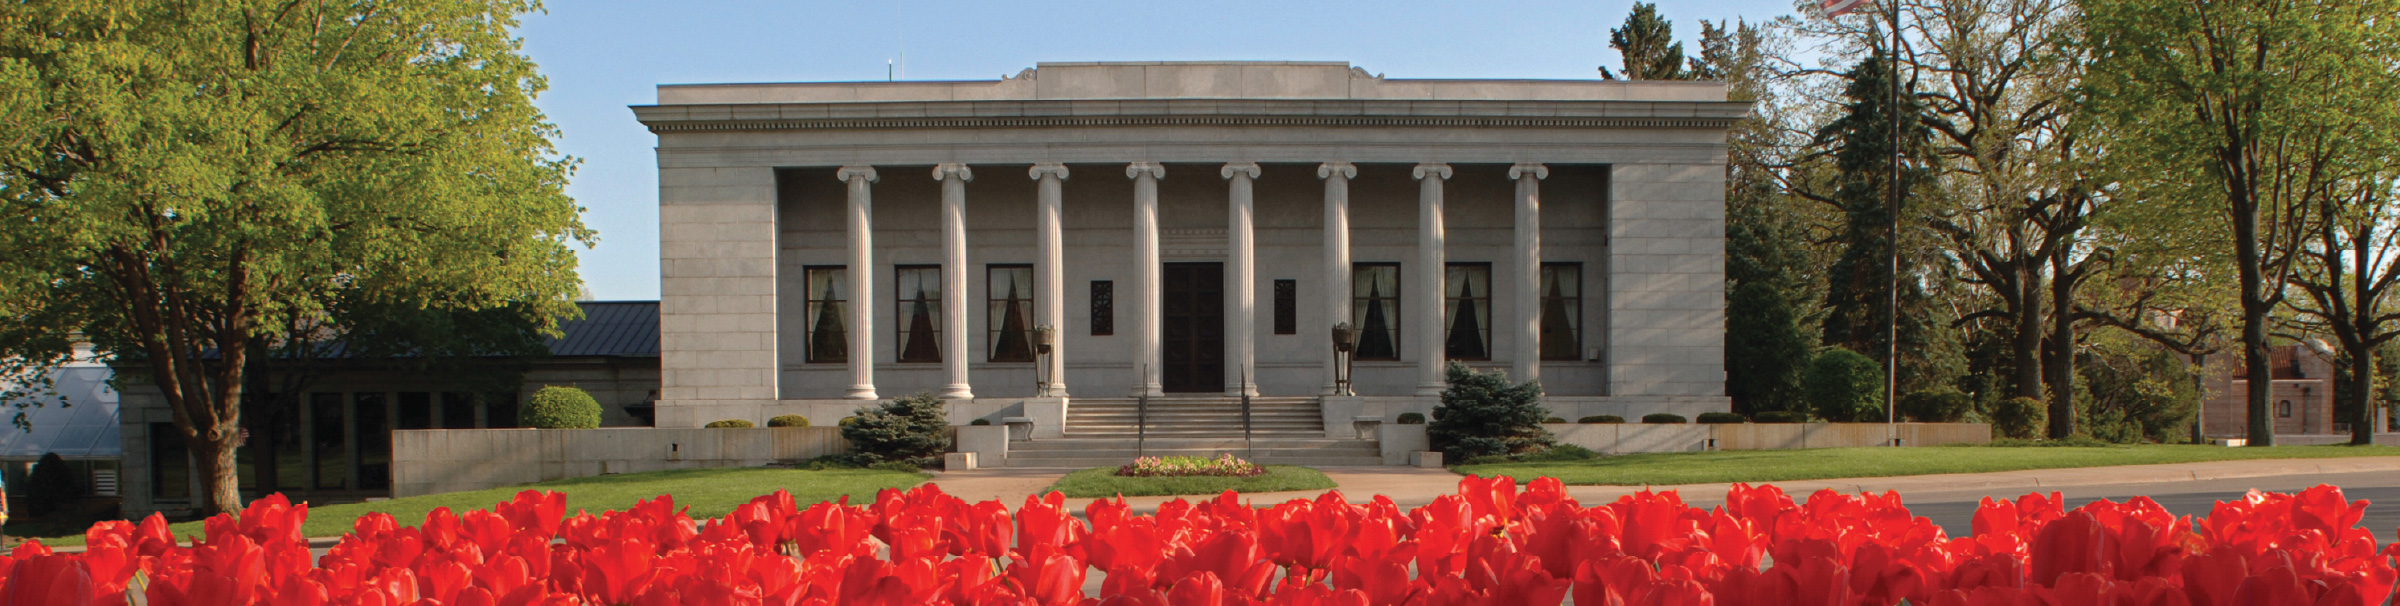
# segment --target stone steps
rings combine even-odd
[[[1149,399],[1146,413],[1139,400],[1124,398],[1079,398],[1071,401],[1063,430],[1070,437],[1105,438],[1131,438],[1142,434],[1140,425],[1146,422],[1148,435],[1152,437],[1241,437],[1242,433],[1242,404],[1240,399],[1220,396],[1175,396]],[[1322,438],[1324,431],[1320,402],[1314,397],[1252,397],[1250,409],[1250,428],[1252,437],[1291,438]]]
[[[1281,438],[1250,440],[1250,449],[1244,449],[1242,439],[1208,438],[1156,438],[1145,441],[1127,439],[1066,438],[1011,443],[1006,467],[1070,469],[1121,466],[1140,456],[1180,456],[1213,457],[1227,453],[1263,464],[1299,465],[1312,467],[1379,466],[1383,464],[1379,445],[1373,441]]]

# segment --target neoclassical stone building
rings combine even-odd
[[[1177,62],[1165,63],[1049,63],[992,81],[666,85],[635,115],[658,136],[662,266],[660,427],[799,412],[826,424],[862,401],[928,391],[954,401],[953,420],[1030,416],[1043,436],[1059,435],[1070,405],[1147,394],[1197,406],[1241,393],[1317,407],[1328,420],[1430,409],[1450,359],[1541,381],[1559,415],[1724,411],[1722,234],[1726,128],[1749,111],[1716,83],[1670,82],[1388,79],[1338,62]],[[1330,330],[1337,322],[1359,328],[1352,395],[1333,397],[1337,368]],[[1039,346],[1043,326],[1055,331],[1048,354]]]

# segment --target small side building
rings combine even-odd
[[[602,406],[604,427],[649,426],[659,387],[658,304],[654,301],[580,302],[585,318],[560,323],[560,336],[546,340],[547,357],[477,359],[473,372],[425,371],[403,359],[322,359],[304,371],[285,363],[270,364],[267,385],[301,385],[289,398],[276,393],[253,399],[242,415],[246,441],[237,453],[238,472],[245,500],[276,492],[317,505],[391,497],[392,430],[518,428],[519,404],[546,385],[574,386],[589,392]],[[145,381],[129,379],[123,387],[121,422],[123,512],[130,517],[161,511],[171,516],[189,513],[195,506],[197,471],[157,387]]]
[[[118,471],[124,454],[121,446],[118,395],[109,385],[112,372],[106,365],[91,361],[88,352],[80,352],[75,361],[51,371],[48,393],[38,395],[40,405],[17,409],[1,409],[9,418],[20,412],[25,415],[25,424],[0,423],[0,475],[14,498],[20,498],[36,462],[47,454],[57,454],[77,476],[86,496],[111,499],[119,495]]]
[[[2333,353],[2320,343],[2275,346],[2270,349],[2271,387],[2270,407],[2276,435],[2324,435],[2347,430],[2348,424],[2333,418]],[[2243,376],[2243,363],[2239,356],[2227,356],[2223,362],[2208,364],[2205,382],[2206,396],[2203,400],[2201,430],[2203,437],[2241,439],[2248,435],[2247,394],[2249,380]]]

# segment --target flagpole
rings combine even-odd
[[[1886,0],[1890,34],[1888,78],[1891,82],[1892,101],[1888,110],[1891,115],[1890,181],[1888,185],[1887,203],[1890,254],[1888,271],[1889,287],[1885,318],[1887,345],[1885,399],[1887,417],[1887,445],[1899,446],[1896,424],[1898,377],[1897,308],[1899,303],[1901,238],[1900,221],[1902,198],[1901,186],[1902,122],[1905,105],[1900,72],[1901,25],[1899,15],[1900,0]]]

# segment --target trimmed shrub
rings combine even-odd
[[[83,495],[82,483],[78,480],[77,475],[57,453],[48,453],[39,458],[31,473],[24,491],[27,512],[35,516],[45,515],[54,512]]]
[[[1680,424],[1687,423],[1688,419],[1680,415],[1668,413],[1653,413],[1642,416],[1642,423],[1649,424]]]
[[[522,411],[522,422],[526,427],[544,429],[586,429],[599,427],[602,415],[601,407],[589,394],[578,388],[567,386],[545,386],[534,394]]]
[[[1433,410],[1427,430],[1431,447],[1444,452],[1444,460],[1467,460],[1486,455],[1513,455],[1542,450],[1555,443],[1552,435],[1539,424],[1552,415],[1540,404],[1541,388],[1538,383],[1512,384],[1500,373],[1478,373],[1461,364],[1452,363],[1447,366],[1448,387],[1441,393],[1441,403]]]
[[[1423,414],[1412,412],[1399,414],[1396,420],[1396,424],[1407,425],[1413,425],[1424,424],[1426,420]]]
[[[2047,422],[2046,406],[2037,399],[2016,396],[1994,404],[1990,415],[1995,433],[2002,437],[2020,439],[2034,439],[2039,437]]]
[[[1792,411],[1767,411],[1758,413],[1754,417],[1754,421],[1758,423],[1775,423],[1779,424],[1806,423],[1808,419],[1806,414]]]
[[[1973,409],[1973,397],[1958,390],[1946,386],[1939,388],[1912,392],[1902,397],[1898,411],[1905,420],[1927,423],[1960,423]]]
[[[771,427],[811,427],[810,421],[805,416],[794,414],[788,414],[786,415],[779,415],[769,419],[767,425]]]
[[[945,433],[947,428],[946,411],[941,400],[930,394],[922,393],[896,399],[874,407],[862,407],[856,410],[856,416],[845,419],[842,434],[859,454],[872,456],[879,461],[904,461],[921,468],[939,465],[943,452],[949,451],[951,440]]]
[[[1622,416],[1614,415],[1593,415],[1579,418],[1576,423],[1585,424],[1621,424],[1626,421]]]
[[[705,424],[703,428],[754,428],[755,424],[748,420],[736,419],[724,419]]]
[[[854,425],[859,421],[859,417],[855,416],[847,416],[837,421],[837,426],[842,427],[849,427]]]
[[[1833,422],[1882,421],[1884,371],[1878,363],[1863,355],[1841,348],[1832,348],[1819,355],[1810,365],[1806,383],[1808,400],[1815,416]]]
[[[1543,424],[1563,424],[1568,423],[1564,418],[1552,416],[1554,417],[1548,417],[1543,420]]]
[[[1704,424],[1739,424],[1748,422],[1748,419],[1739,414],[1730,412],[1707,412],[1699,414],[1696,422]]]
[[[978,418],[970,421],[969,425],[976,426],[988,426],[993,423],[988,419]]]

